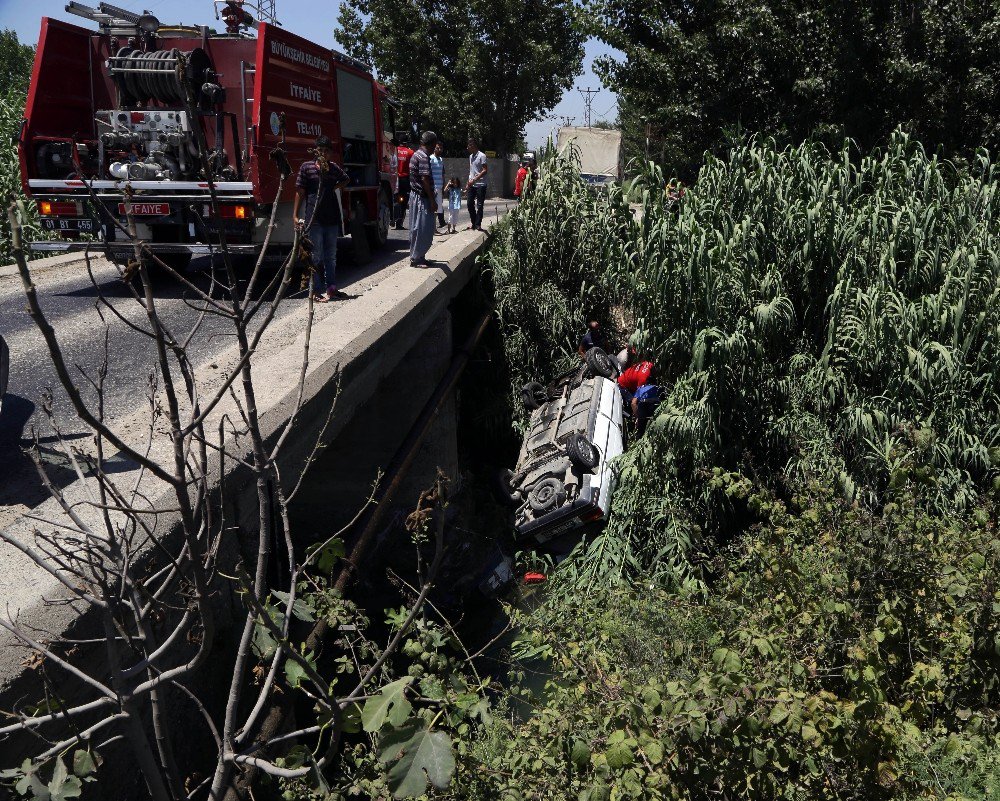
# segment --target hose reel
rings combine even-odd
[[[196,48],[183,54],[184,62],[183,72],[179,71],[178,66],[182,54],[177,48],[144,52],[124,46],[108,62],[109,70],[118,90],[119,108],[142,106],[152,100],[171,106],[183,105],[186,101],[185,83],[191,86],[197,103],[212,66],[210,58],[202,48]]]

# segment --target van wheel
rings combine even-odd
[[[521,502],[520,495],[513,490],[511,482],[513,475],[512,471],[508,469],[503,469],[496,474],[495,487],[497,496],[501,503],[514,507],[520,506]]]
[[[579,468],[589,471],[597,467],[600,459],[600,455],[595,445],[586,437],[580,434],[574,434],[566,444],[566,452],[572,463]]]
[[[547,402],[548,398],[546,390],[544,386],[538,382],[530,382],[522,388],[521,393],[522,402],[525,410],[532,411],[538,408]]]
[[[566,497],[566,492],[563,482],[559,479],[550,477],[541,480],[533,486],[528,496],[529,507],[536,513],[543,513],[557,508],[562,505]]]
[[[584,357],[586,364],[594,375],[609,378],[613,378],[617,371],[617,365],[607,353],[600,348],[593,347],[585,352]]]

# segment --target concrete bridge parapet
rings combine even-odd
[[[452,352],[448,306],[475,274],[475,260],[487,238],[479,232],[466,232],[438,244],[432,254],[440,264],[430,268],[403,267],[313,326],[310,336],[310,359],[304,382],[304,401],[280,459],[283,476],[298,475],[318,440],[333,446],[338,458],[324,462],[338,465],[336,474],[326,473],[307,488],[305,508],[328,509],[339,504],[348,505],[353,489],[370,483],[384,453],[392,455],[394,437],[402,437],[448,365]],[[16,550],[0,544],[0,596],[6,603],[0,614],[16,616],[25,627],[56,637],[86,628],[85,610],[72,603],[51,603],[67,597],[63,587]],[[253,363],[258,410],[265,434],[273,443],[296,408],[305,333],[303,312],[290,315],[265,336]],[[22,649],[7,632],[0,632],[0,709],[11,709],[43,693]],[[225,479],[225,504],[246,532],[257,531],[256,491],[248,475],[230,464],[225,475],[214,475],[216,490]],[[435,451],[427,453],[427,464],[447,467],[456,460],[453,426],[444,418]],[[206,393],[236,361],[221,359],[198,373]],[[144,477],[142,491],[161,509],[169,506],[165,485]],[[168,542],[177,523],[167,511],[159,519],[157,530]],[[226,414],[237,420],[236,405],[223,402],[213,414],[213,426]],[[15,523],[16,535],[30,542],[34,524],[26,520]],[[52,500],[35,509],[41,517],[57,518],[60,510]],[[85,498],[85,488],[76,483],[65,490],[69,500]],[[125,428],[142,435],[144,425],[126,421]],[[351,452],[362,449],[367,458],[351,460]],[[166,455],[167,443],[155,442],[153,456],[161,447]],[[0,767],[9,767],[6,754]],[[365,461],[367,471],[356,468]]]

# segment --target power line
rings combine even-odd
[[[585,106],[585,124],[587,128],[591,127],[591,116],[593,99],[593,95],[598,94],[600,90],[593,90],[589,88],[578,90],[584,98]]]
[[[605,119],[612,111],[616,109],[618,105],[617,99],[607,110],[599,115],[599,119]]]

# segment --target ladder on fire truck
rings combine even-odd
[[[249,164],[250,149],[253,136],[251,115],[254,98],[248,95],[248,88],[253,86],[256,69],[254,62],[240,61],[240,82],[242,102],[241,106],[242,128],[244,139],[244,163]],[[248,111],[248,104],[251,109]]]

